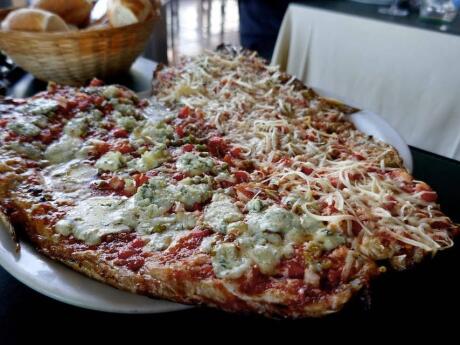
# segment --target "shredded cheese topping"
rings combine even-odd
[[[227,142],[241,151],[241,157],[254,163],[256,171],[251,174],[254,190],[260,192],[274,187],[280,197],[295,196],[283,206],[299,215],[305,215],[325,224],[327,228],[339,231],[346,236],[353,249],[374,259],[388,259],[416,248],[433,253],[453,245],[451,236],[440,223],[451,223],[440,212],[435,200],[425,199],[422,195],[431,189],[417,191],[418,185],[406,172],[399,157],[393,148],[358,131],[348,122],[341,106],[327,101],[304,87],[299,86],[294,77],[288,77],[275,66],[267,66],[256,55],[207,52],[203,55],[183,61],[181,65],[159,72],[156,99],[174,109],[185,106],[204,115],[206,123],[214,127]],[[347,257],[343,275],[347,277],[353,257]]]

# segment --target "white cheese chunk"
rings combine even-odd
[[[327,229],[324,228],[319,230],[314,234],[314,241],[321,245],[326,251],[328,251],[332,250],[341,245],[345,243],[345,239],[341,234],[337,233],[335,233]]]
[[[110,85],[106,87],[105,87],[102,92],[103,96],[110,99],[111,98],[116,98],[120,96],[123,90],[114,85]]]
[[[147,252],[148,251],[162,251],[168,248],[174,240],[177,235],[177,233],[170,231],[162,233],[155,233],[151,235],[145,237],[143,238],[148,240],[146,247]]]
[[[50,99],[40,98],[36,98],[38,99],[33,99],[30,101],[24,106],[20,108],[20,111],[36,115],[46,115],[48,116],[53,114],[57,110],[59,105],[57,101]]]
[[[212,195],[211,189],[208,184],[201,183],[199,184],[189,184],[191,185],[179,183],[176,188],[174,194],[175,199],[181,202],[188,207],[192,207],[196,204],[200,204],[210,199]]]
[[[38,147],[31,143],[23,143],[15,141],[12,142],[8,144],[9,149],[10,148],[19,154],[28,157],[28,158],[37,160],[41,158],[42,154],[42,152]]]
[[[247,258],[241,257],[237,247],[232,243],[222,243],[215,246],[215,254],[212,258],[212,264],[214,271],[219,278],[224,278],[235,279],[240,277],[248,270],[250,266],[250,262]]]
[[[228,225],[235,222],[242,220],[244,218],[242,213],[235,205],[233,200],[229,197],[224,194],[215,194],[212,201],[205,209],[204,216],[204,220],[205,224],[209,225],[213,231],[224,233],[226,233]]]
[[[204,238],[201,243],[199,249],[200,252],[205,253],[211,253],[211,252],[215,245],[217,239],[215,234],[212,235]]]
[[[76,159],[68,162],[50,166],[43,171],[45,183],[48,187],[54,190],[66,192],[72,192],[81,190],[81,192],[88,191],[89,193],[88,186],[89,182],[96,178],[98,170],[93,167],[89,162]]]
[[[250,231],[254,233],[265,231],[273,232],[278,233],[285,233],[293,229],[300,228],[301,224],[300,219],[298,216],[291,212],[276,205],[270,207],[265,211],[261,213],[250,213],[247,218],[247,223]]]
[[[75,154],[78,150],[82,144],[82,139],[72,137],[67,135],[63,135],[58,142],[53,143],[46,149],[45,154],[45,158],[52,163],[60,163],[68,161],[74,158]]]
[[[143,207],[154,204],[163,212],[171,208],[175,201],[179,201],[188,207],[192,207],[196,204],[205,202],[211,198],[212,194],[211,190],[208,184],[202,183],[196,184],[180,183],[177,185],[170,184],[166,179],[160,176],[150,178],[149,183],[142,186],[135,195],[136,202],[139,206]]]
[[[148,242],[145,250],[164,250],[177,238],[183,235],[185,231],[193,229],[197,223],[197,216],[191,212],[178,212],[174,214],[163,214],[156,205],[150,205],[146,207],[140,207],[136,204],[135,199],[116,196],[105,196],[103,197],[92,197],[82,201],[67,213],[65,217],[56,223],[55,230],[60,234],[67,236],[71,235],[89,244],[96,244],[100,242],[102,237],[108,234],[134,230]]]
[[[175,214],[172,214],[165,216],[148,217],[141,208],[138,213],[139,215],[139,223],[136,228],[138,232],[145,234],[158,233],[162,233],[166,231],[172,231],[189,230],[194,228],[196,224],[197,220],[195,215],[190,212],[179,212]]]
[[[75,156],[79,158],[87,158],[89,157],[91,153],[95,155],[97,146],[105,144],[104,143],[104,141],[97,139],[92,139],[94,138],[87,140],[86,140],[79,150],[76,152]]]
[[[137,112],[136,106],[134,106],[130,100],[129,103],[118,103],[114,105],[114,109],[122,116],[126,117],[127,118],[133,118],[133,116],[135,116]]]
[[[123,157],[121,153],[117,151],[110,151],[112,152],[108,152],[99,158],[96,163],[95,166],[99,169],[106,171],[116,171],[122,167],[123,165]]]
[[[34,124],[25,120],[16,120],[18,121],[10,122],[8,125],[8,129],[12,131],[18,135],[30,137],[40,134],[41,130],[41,129]]]
[[[276,268],[283,258],[289,257],[293,254],[294,244],[300,244],[312,240],[315,232],[322,228],[322,223],[313,219],[308,219],[305,215],[302,219],[292,212],[275,205],[261,212],[256,211],[262,209],[262,204],[250,205],[251,212],[246,216],[245,221],[247,225],[247,231],[242,231],[236,232],[237,236],[236,243],[240,249],[240,256],[247,259],[251,263],[256,265],[263,274],[272,275],[276,273]],[[325,244],[328,246],[329,242]]]
[[[126,198],[111,196],[107,197],[95,197],[87,199],[81,202],[74,208],[68,212],[64,219],[57,222],[55,229],[58,233],[66,236],[71,234],[76,238],[90,244],[96,244],[100,242],[101,238],[105,235],[129,230],[131,228],[124,223]]]
[[[117,117],[116,120],[117,126],[118,126],[128,131],[132,131],[138,124],[138,123],[135,118],[129,117]]]
[[[264,206],[264,204],[262,200],[256,198],[249,201],[246,205],[246,209],[250,212],[260,212],[263,210]]]
[[[159,166],[169,158],[169,154],[164,145],[158,145],[155,149],[148,151],[144,152],[140,158],[136,160],[136,170],[140,172],[145,172],[155,168]]]
[[[160,176],[150,178],[148,183],[140,187],[134,197],[136,205],[140,207],[146,207],[150,205],[155,205],[159,211],[160,214],[169,210],[175,201],[176,200],[175,195],[176,191],[175,186],[168,183],[168,181]]]
[[[165,143],[169,139],[173,137],[174,129],[163,121],[155,121],[149,120],[142,126],[137,127],[133,132],[134,139],[143,139],[149,142],[154,142]]]
[[[41,128],[46,128],[48,125],[48,119],[46,116],[42,115],[36,115],[32,117],[31,116],[30,120],[33,124]]]
[[[269,275],[274,274],[276,266],[278,265],[281,259],[283,253],[281,249],[270,244],[260,245],[256,244],[250,252],[249,254],[251,258],[258,267],[262,273]]]
[[[79,137],[85,134],[87,130],[88,126],[88,122],[86,118],[82,117],[84,118],[75,118],[66,123],[64,127],[64,133],[70,136],[75,137]]]
[[[205,157],[201,157],[197,154],[189,152],[184,154],[177,160],[176,165],[178,170],[186,173],[192,176],[200,175],[204,173],[209,172],[213,168],[214,164],[213,159]]]

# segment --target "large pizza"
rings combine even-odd
[[[390,269],[403,270],[452,245],[458,227],[440,211],[436,194],[426,183],[412,179],[394,148],[356,130],[347,117],[354,109],[321,97],[292,77],[265,63],[253,53],[225,49],[182,61],[178,66],[158,69],[155,74],[153,99],[141,100],[131,91],[121,86],[103,86],[97,79],[85,88],[62,87],[50,84],[48,90],[28,99],[1,99],[0,106],[0,199],[3,220],[25,235],[40,252],[93,278],[124,290],[183,303],[208,305],[228,311],[261,313],[265,315],[294,318],[323,315],[337,311],[376,276]]]

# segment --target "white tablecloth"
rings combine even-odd
[[[300,5],[291,5],[285,15],[275,48],[272,64],[278,64],[289,73],[297,77],[308,85],[329,91],[359,107],[378,113],[400,132],[406,141],[411,145],[452,158],[460,160],[460,37],[426,30],[322,10]]]

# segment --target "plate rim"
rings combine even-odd
[[[95,311],[122,314],[153,314],[179,311],[194,308],[194,306],[174,302],[162,299],[156,299],[141,295],[137,295],[128,291],[118,289],[110,285],[91,278],[78,271],[74,270],[62,263],[51,259],[47,257],[34,248],[31,244],[20,240],[21,250],[20,254],[14,251],[14,244],[6,230],[4,224],[0,223],[0,265],[6,272],[26,286],[39,293],[60,302],[81,308]],[[130,307],[118,307],[114,304],[101,300],[100,304],[94,304],[82,302],[83,297],[78,299],[72,290],[67,294],[63,294],[50,289],[44,278],[35,278],[25,270],[21,269],[17,263],[24,252],[39,263],[45,264],[50,273],[58,274],[56,270],[59,269],[66,270],[65,275],[71,275],[77,279],[92,284],[97,284],[104,290],[109,289],[118,293],[146,299],[146,301],[154,303],[157,301],[166,305],[160,306],[152,305],[152,308],[139,309],[134,306]],[[4,241],[11,242],[5,245]],[[10,259],[6,258],[10,255]]]
[[[349,100],[339,96],[336,94],[327,90],[317,87],[311,87],[320,97],[330,98],[346,105],[356,108],[357,111],[349,115],[347,115],[349,119],[357,128],[360,131],[366,134],[371,135],[377,139],[391,146],[396,150],[403,162],[404,167],[412,174],[414,165],[412,153],[411,152],[409,146],[397,129],[396,129],[382,116],[370,110],[363,109]],[[363,130],[357,127],[361,127],[355,123],[357,117],[362,117],[365,119],[370,118],[374,126],[379,126],[388,135],[381,136],[377,130],[372,131],[375,133],[367,133]],[[392,141],[391,143],[387,141]]]

